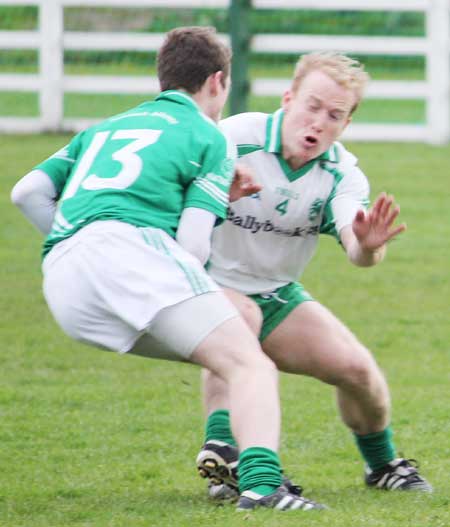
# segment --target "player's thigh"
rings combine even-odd
[[[239,317],[238,311],[220,290],[195,296],[182,302],[167,307],[160,311],[151,322],[143,334],[131,349],[130,353],[151,358],[161,358],[171,360],[193,361],[192,354],[207,337],[227,321]]]
[[[283,371],[313,376],[331,384],[340,384],[350,377],[356,371],[363,371],[376,366],[371,355],[346,326],[326,308],[316,301],[308,301],[297,306],[265,339],[262,343],[264,351],[276,364],[279,369]]]
[[[207,336],[200,344],[192,355],[192,361],[213,372],[224,380],[228,380],[232,377],[241,374],[245,374],[247,380],[252,376],[256,378],[264,373],[276,377],[276,368],[273,362],[262,350],[257,337],[253,334],[244,320],[240,316],[226,321]]]
[[[188,301],[191,306],[191,321],[184,321],[185,330],[180,333],[180,338],[186,341],[186,336],[193,332],[194,322],[202,320],[203,330],[200,334],[203,338],[189,338],[190,343],[189,348],[193,350],[189,357],[190,361],[205,367],[218,375],[223,379],[228,379],[236,373],[238,369],[256,373],[268,370],[275,373],[275,365],[263,352],[257,337],[232,303],[227,295],[220,291],[209,295],[209,305],[201,304],[197,301]],[[218,316],[213,324],[207,322],[214,316],[215,310],[222,314],[222,321]],[[205,330],[209,327],[210,331]]]

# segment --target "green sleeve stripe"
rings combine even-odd
[[[198,179],[195,181],[195,185],[200,188],[223,206],[226,207],[228,206],[228,194],[217,187],[213,184],[203,179]]]

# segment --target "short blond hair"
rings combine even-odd
[[[301,56],[296,65],[291,88],[294,93],[297,91],[303,79],[312,71],[318,70],[323,72],[340,85],[353,91],[355,95],[355,103],[350,113],[354,112],[363,97],[365,89],[370,78],[364,67],[360,62],[345,55],[335,52],[313,52]]]

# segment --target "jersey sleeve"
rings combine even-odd
[[[357,211],[361,209],[366,209],[369,203],[369,185],[367,179],[364,174],[356,165],[349,173],[344,176],[337,186],[335,197],[331,201],[331,208],[335,219],[336,231],[339,233],[343,227],[352,223]]]
[[[201,170],[190,185],[187,191],[184,206],[184,208],[193,207],[204,209],[214,213],[220,218],[225,218],[227,212],[229,200],[229,190],[233,178],[236,155],[236,147],[219,132],[216,139],[207,146],[203,156]]]
[[[56,190],[57,196],[58,198],[61,194],[68,178],[76,161],[80,147],[80,142],[81,134],[76,135],[70,143],[59,150],[47,159],[35,167],[34,169],[40,170],[46,173],[52,181]]]
[[[343,227],[351,224],[358,210],[367,208],[369,203],[369,195],[370,189],[368,180],[362,171],[357,165],[357,159],[352,155],[348,153],[335,169],[335,184],[332,192],[325,207],[323,220],[321,227],[321,233],[334,235],[340,243],[340,238],[339,234]]]

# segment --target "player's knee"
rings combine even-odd
[[[277,376],[277,369],[275,363],[259,349],[247,349],[245,353],[240,353],[235,359],[235,368],[242,368],[247,370],[250,375],[262,375]]]
[[[359,354],[350,360],[346,368],[345,383],[355,390],[367,392],[367,391],[376,392],[384,391],[384,378],[378,366],[375,361],[368,352],[363,354]]]

